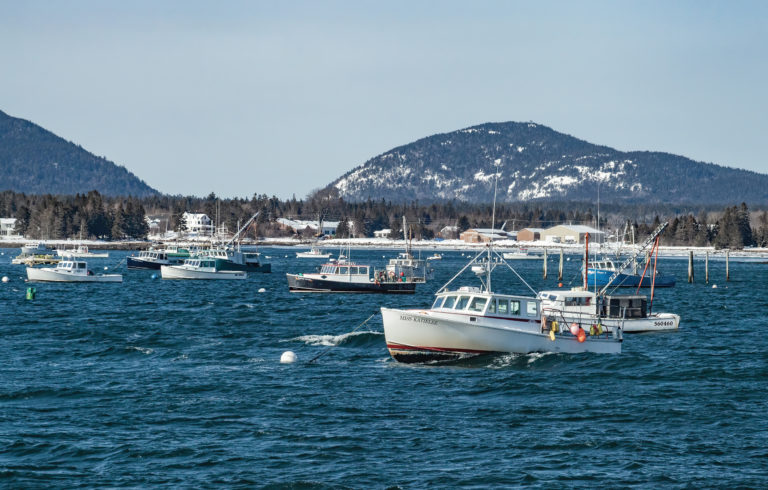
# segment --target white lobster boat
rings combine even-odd
[[[84,245],[79,245],[73,249],[57,249],[56,252],[57,255],[63,258],[109,258],[109,252],[102,252],[96,253],[89,250],[88,246]]]
[[[591,318],[599,315],[599,324],[610,330],[617,327],[628,333],[634,333],[677,330],[680,322],[680,316],[673,313],[648,313],[648,304],[646,295],[615,295],[599,296],[594,292],[576,288],[572,290],[563,290],[541,291],[537,296],[541,301],[545,316],[553,320],[567,323],[581,322],[583,318]]]
[[[169,279],[206,280],[243,280],[247,278],[247,273],[242,271],[221,270],[217,268],[215,259],[211,258],[197,258],[193,259],[188,259],[181,265],[162,265],[160,269],[162,279]]]
[[[309,251],[299,252],[296,253],[297,258],[306,258],[323,259],[327,259],[331,257],[331,253],[327,253],[318,248],[313,246]]]
[[[602,332],[598,335],[587,335],[585,328],[586,322],[574,335],[568,325],[553,323],[542,317],[540,300],[532,297],[499,294],[473,287],[462,287],[454,291],[440,292],[431,308],[406,310],[381,308],[387,348],[394,359],[401,362],[422,362],[452,360],[483,354],[549,352],[572,353],[621,353],[621,329],[615,329],[613,334]]]
[[[492,270],[502,263],[508,265],[498,253],[493,253],[492,242],[488,243],[487,257],[479,260],[487,252],[481,252],[436,293],[437,297],[431,307],[419,309],[405,309],[381,308],[384,333],[388,350],[396,361],[410,363],[452,360],[484,354],[549,352],[575,354],[580,353],[621,353],[622,329],[617,327],[609,334],[604,330],[587,332],[595,318],[584,318],[584,324],[567,325],[562,322],[554,322],[542,315],[541,298],[495,293],[491,287]],[[452,291],[447,287],[465,271],[470,268],[481,281],[484,289],[464,286]],[[491,224],[495,222],[495,200]]]
[[[98,274],[89,269],[85,261],[73,260],[62,260],[54,268],[42,268],[26,267],[27,277],[29,281],[49,282],[122,282],[122,275],[118,274]]]

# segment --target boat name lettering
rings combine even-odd
[[[437,325],[437,321],[432,319],[424,318],[420,317],[416,317],[409,315],[400,315],[400,320],[403,321],[411,321],[419,323],[425,323],[433,325]]]

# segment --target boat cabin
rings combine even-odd
[[[321,274],[329,275],[360,276],[369,277],[369,266],[361,265],[357,265],[349,263],[330,263],[322,266],[320,270]]]
[[[591,262],[589,262],[589,268],[593,269],[597,269],[611,271],[615,271],[616,267],[612,260],[602,259],[602,260]]]
[[[86,261],[77,261],[67,260],[65,261],[60,261],[55,268],[56,272],[63,272],[75,275],[93,275],[93,272],[88,270]]]
[[[463,312],[480,316],[501,317],[515,317],[538,318],[540,308],[538,299],[527,297],[497,294],[482,292],[478,287],[462,287],[457,290],[438,294],[430,310],[449,312]]]
[[[604,316],[611,318],[624,318],[628,319],[635,318],[647,318],[647,297],[643,295],[612,295],[606,296],[602,308]]]
[[[184,266],[191,268],[206,268],[215,269],[215,260],[212,258],[198,258],[196,259],[188,259],[184,261]]]
[[[594,315],[597,311],[596,302],[596,295],[594,292],[577,289],[577,290],[562,291],[558,290],[550,291],[542,291],[538,293],[537,297],[541,300],[542,308],[578,313]]]
[[[167,260],[167,255],[165,252],[152,250],[146,251],[140,251],[138,258],[149,261],[158,261]]]

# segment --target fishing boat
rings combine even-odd
[[[407,227],[406,218],[403,216],[403,232],[406,245],[406,251],[399,253],[397,257],[391,259],[385,268],[386,272],[389,276],[400,277],[404,277],[413,282],[426,282],[426,280],[432,278],[434,270],[428,266],[428,262],[419,258],[414,257],[411,251],[411,241],[407,235]]]
[[[331,253],[323,252],[320,248],[313,246],[309,251],[297,252],[296,255],[297,258],[323,259],[327,259],[331,257]]]
[[[162,265],[178,265],[182,263],[184,259],[178,258],[171,259],[166,251],[151,249],[144,251],[140,251],[138,256],[130,256],[126,257],[127,269],[138,269],[159,270]]]
[[[502,253],[502,257],[506,260],[540,260],[544,257],[541,255],[535,254],[523,249],[516,251],[506,252]]]
[[[609,330],[620,327],[625,333],[635,333],[677,330],[680,322],[680,316],[673,313],[652,313],[648,307],[648,298],[644,295],[613,295],[599,296],[596,292],[586,291],[581,288],[575,288],[571,290],[562,290],[540,291],[537,296],[541,301],[544,316],[553,321],[563,322],[567,324],[575,322],[583,323],[583,319],[597,317],[597,323],[590,324],[590,329],[601,327]]]
[[[89,269],[85,261],[77,260],[62,260],[54,268],[42,268],[26,267],[27,277],[29,281],[50,282],[122,282],[122,275],[118,274],[109,274],[95,273]]]
[[[244,280],[247,276],[246,272],[239,271],[221,270],[217,268],[215,259],[211,258],[190,258],[180,265],[163,265],[160,267],[162,279],[213,280]]]
[[[55,251],[49,248],[42,242],[35,243],[27,243],[21,247],[21,255],[27,256],[40,255],[54,255]]]
[[[442,260],[442,255],[438,253],[435,253],[431,256],[427,257],[426,261],[427,260]]]
[[[324,264],[317,273],[286,274],[290,292],[345,293],[372,293],[395,294],[414,294],[417,282],[409,279],[404,276],[398,277],[385,271],[373,271],[373,277],[371,277],[371,266],[351,262],[345,259]]]
[[[200,251],[195,256],[199,258],[210,258],[214,260],[216,269],[222,271],[259,272],[267,273],[271,272],[271,264],[263,261],[260,253],[254,250],[245,250],[241,248],[240,239],[241,234],[252,224],[259,214],[258,212],[248,220],[244,226],[240,228],[233,238],[223,245],[209,249]]]
[[[463,286],[449,291],[450,284],[484,255],[485,251],[479,253],[436,293],[436,299],[430,307],[414,309],[381,308],[386,344],[391,356],[399,362],[412,363],[453,360],[485,354],[549,352],[570,353],[620,353],[622,341],[621,328],[615,329],[610,335],[605,331],[588,333],[587,323],[568,326],[562,323],[552,322],[542,315],[541,299],[533,297],[493,292],[491,281],[493,269],[502,262],[512,269],[494,249],[489,241],[486,258],[477,273],[483,287]],[[495,197],[491,224],[495,223]]]
[[[627,269],[619,270],[612,260],[608,259],[603,259],[590,262],[587,271],[587,283],[588,287],[604,287],[610,283],[615,287],[639,287],[648,288],[653,286],[657,288],[674,287],[676,283],[675,275],[663,274],[657,270],[653,275],[638,274],[637,270]],[[611,279],[614,274],[616,274],[615,278]]]
[[[63,258],[108,258],[109,256],[108,252],[99,253],[95,253],[90,251],[87,245],[82,245],[82,244],[73,249],[57,249],[56,252],[57,255]]]

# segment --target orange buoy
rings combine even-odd
[[[583,343],[586,339],[586,332],[581,328],[579,328],[577,336],[577,339],[579,343]]]
[[[559,282],[558,285],[559,288],[562,288],[563,287],[563,283],[561,282]]]

